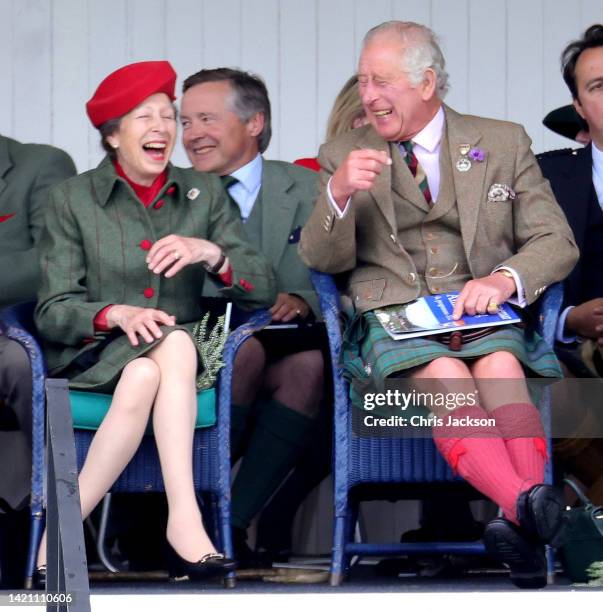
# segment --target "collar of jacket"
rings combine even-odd
[[[468,257],[472,246],[476,231],[479,207],[488,163],[488,156],[482,163],[474,164],[471,172],[464,173],[452,170],[452,176],[454,183],[454,191],[449,197],[455,197],[458,204],[464,245]],[[469,116],[459,114],[447,105],[443,104],[446,122],[445,127],[452,166],[458,160],[460,144],[465,144],[473,147],[480,142],[482,135]],[[376,203],[392,229],[393,234],[397,232],[397,227],[391,191],[392,175],[392,166],[384,166],[370,191]],[[369,148],[389,152],[391,143],[385,141],[370,125],[352,130],[352,134],[357,133],[356,144],[357,148]],[[446,187],[442,184],[441,189]]]
[[[8,146],[8,140],[4,136],[0,135],[0,177],[3,177],[7,172],[13,165],[13,163],[9,153]]]
[[[109,157],[105,156],[92,174],[92,181],[97,197],[99,204],[104,207],[112,194],[117,183],[122,183],[136,197],[130,185],[117,174]],[[167,167],[168,175],[166,183],[156,197],[156,199],[162,196],[170,186],[176,185],[179,189],[183,187],[180,183],[180,176],[177,168],[169,162]]]

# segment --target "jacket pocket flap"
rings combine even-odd
[[[354,282],[352,285],[353,297],[354,301],[377,301],[381,300],[386,284],[386,278],[381,278],[379,279],[374,279]]]

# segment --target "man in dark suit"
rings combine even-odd
[[[39,264],[36,244],[44,224],[43,219],[49,187],[75,174],[75,167],[70,157],[61,150],[46,145],[22,144],[0,134],[0,308],[18,302],[34,300],[39,282]],[[22,347],[0,334],[0,465],[4,466],[0,480],[0,563],[1,583],[3,588],[21,588],[23,583],[25,541],[27,530],[27,511],[31,474],[31,376],[28,359]]]
[[[219,174],[241,215],[248,240],[267,257],[275,270],[278,286],[277,302],[270,308],[273,323],[280,324],[313,322],[320,316],[318,300],[310,281],[308,268],[301,262],[297,250],[301,230],[311,213],[315,196],[316,173],[286,162],[265,160],[262,155],[268,146],[271,134],[270,103],[265,85],[258,77],[238,70],[219,68],[201,71],[185,79],[181,109],[184,147],[195,169]],[[233,380],[232,434],[231,439],[233,460],[244,457],[233,485],[232,500],[233,539],[239,567],[257,563],[246,544],[246,531],[252,519],[262,508],[292,468],[309,438],[322,397],[324,362],[321,350],[322,332],[314,326],[296,330],[265,330],[244,344],[236,359]]]
[[[581,253],[580,260],[565,282],[564,306],[557,332],[557,354],[566,367],[566,375],[582,377],[603,376],[603,362],[601,349],[603,339],[603,24],[589,27],[582,38],[569,44],[562,54],[563,75],[572,95],[574,109],[587,126],[591,141],[585,148],[546,152],[537,157],[544,175],[550,182],[557,200],[565,212]],[[601,439],[586,439],[577,437],[559,442],[555,447],[555,455],[590,488],[589,494],[595,503],[603,504],[603,445]],[[585,412],[582,416],[584,423],[598,416]],[[591,432],[596,425],[592,424],[588,428]],[[578,410],[580,406],[572,406],[572,410]]]

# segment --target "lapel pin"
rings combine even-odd
[[[471,144],[459,144],[459,152],[460,156],[456,163],[456,167],[458,171],[463,172],[468,171],[471,167],[471,162],[467,156],[471,148]]]
[[[192,188],[187,192],[186,197],[190,200],[195,200],[198,196],[200,193],[199,189],[195,188]]]

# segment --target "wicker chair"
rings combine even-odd
[[[240,347],[253,333],[264,326],[271,319],[268,311],[257,311],[251,315],[245,323],[234,330],[229,336],[224,349],[224,366],[220,372],[217,390],[215,426],[196,429],[193,446],[194,485],[197,491],[208,494],[211,500],[212,522],[216,546],[229,556],[233,553],[230,526],[230,446],[229,441],[232,370],[236,353]],[[44,508],[44,421],[45,399],[44,392],[45,370],[42,353],[35,338],[32,319],[33,304],[27,303],[5,308],[0,313],[0,329],[9,337],[20,343],[26,350],[32,367],[33,401],[31,524],[31,531],[26,576],[26,584],[30,585],[43,526]],[[113,486],[112,491],[127,492],[164,491],[163,482],[156,447],[152,436],[145,436],[144,440],[130,463]],[[94,433],[87,430],[78,429],[75,422],[75,439],[78,467],[82,465]],[[226,577],[225,585],[230,587],[235,585],[234,573]]]
[[[343,378],[340,358],[342,341],[339,317],[339,294],[331,276],[312,271],[312,279],[321,301],[321,308],[326,322],[333,367],[334,395],[334,527],[331,568],[331,585],[338,586],[344,580],[352,555],[393,555],[422,553],[451,554],[483,554],[485,550],[482,542],[389,543],[384,544],[353,542],[360,496],[354,493],[360,490],[370,491],[370,498],[381,497],[391,499],[391,485],[398,485],[396,493],[403,489],[413,492],[428,484],[463,483],[462,479],[454,475],[430,439],[393,438],[358,436],[352,430],[352,412],[349,399],[349,386]],[[540,301],[538,320],[539,333],[552,346],[563,293],[561,284],[556,284],[548,289]],[[550,458],[550,393],[545,389],[539,406],[547,434]],[[545,481],[552,482],[552,468],[550,462],[546,469]],[[552,554],[549,550],[549,576],[552,576]]]

